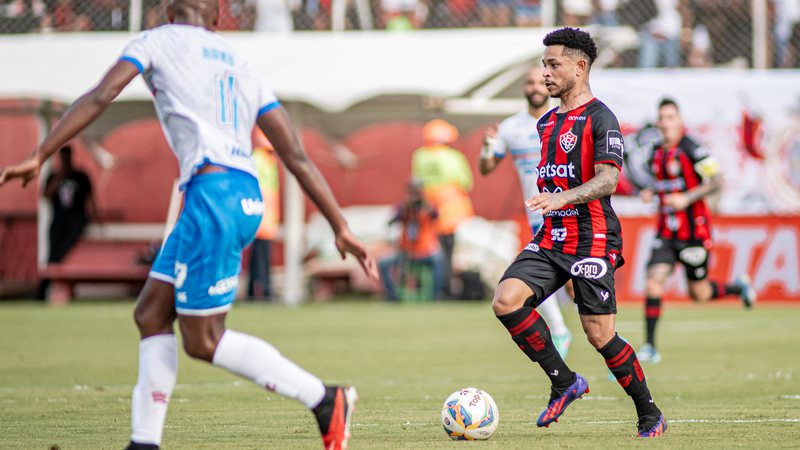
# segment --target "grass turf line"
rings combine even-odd
[[[673,422],[664,438],[646,444],[635,438],[634,406],[616,383],[607,381],[603,360],[583,339],[574,311],[564,311],[575,338],[567,363],[589,379],[592,394],[571,406],[558,424],[542,430],[533,425],[549,394],[545,376],[515,346],[493,315],[487,302],[404,305],[349,303],[310,305],[295,309],[239,303],[229,315],[229,327],[267,339],[286,355],[328,382],[356,384],[362,399],[354,419],[352,449],[452,449],[467,446],[508,449],[543,447],[577,448],[596,447],[743,448],[796,446],[800,414],[800,359],[796,355],[798,307],[759,307],[751,311],[719,306],[667,305],[658,333],[663,363],[644,367],[654,398]],[[0,448],[122,449],[129,436],[130,393],[136,377],[138,338],[131,317],[132,305],[126,302],[76,304],[61,309],[29,303],[0,304]],[[313,418],[302,406],[262,390],[241,379],[181,355],[178,381],[167,418],[163,446],[169,449],[293,449],[320,448]],[[485,443],[451,442],[438,423],[441,404],[452,391],[465,386],[477,386],[493,395],[501,412],[498,434]],[[619,332],[638,349],[642,338],[641,307],[625,306],[618,317]]]

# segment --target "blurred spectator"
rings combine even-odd
[[[752,33],[751,0],[689,0],[688,18],[695,22],[686,26],[695,30],[701,24],[707,29],[710,40],[710,53],[713,65],[727,65],[748,66],[752,56]]]
[[[656,0],[657,14],[654,18],[644,24],[640,32],[641,44],[639,52],[639,67],[643,68],[666,67],[674,68],[680,66],[680,39],[683,25],[681,16],[678,10],[678,0]]]
[[[255,21],[253,25],[253,30],[260,32],[290,32],[294,30],[293,16],[293,12],[298,10],[302,4],[301,0],[248,0],[254,6],[255,12]]]
[[[427,123],[423,130],[424,146],[416,150],[412,156],[412,177],[423,182],[425,198],[439,211],[439,238],[444,255],[443,290],[445,295],[451,296],[450,283],[452,275],[452,259],[455,231],[460,223],[473,215],[473,208],[468,192],[472,189],[473,179],[469,163],[463,153],[448,146],[458,139],[458,131],[454,126],[441,119],[436,119]]]
[[[478,0],[478,4],[480,15],[481,26],[492,27],[503,27],[510,26],[512,22],[512,8],[516,0]]]
[[[798,59],[798,54],[800,54],[800,0],[773,0],[774,8],[774,18],[775,67],[797,67],[800,63]]]
[[[52,207],[52,219],[49,230],[49,244],[48,263],[60,263],[79,240],[89,221],[97,218],[97,210],[92,193],[92,184],[87,174],[79,169],[75,168],[72,163],[72,148],[68,145],[61,148],[59,152],[59,164],[45,182],[44,197],[48,199]],[[44,279],[39,290],[39,298],[44,299],[49,282]]]
[[[595,12],[592,18],[591,22],[602,26],[614,27],[619,25],[619,20],[617,14],[617,9],[619,5],[619,0],[594,0],[593,3]]]
[[[687,62],[690,67],[697,68],[706,68],[711,67],[711,39],[708,30],[704,25],[701,24],[696,26],[692,32],[689,53],[687,58]]]
[[[514,19],[515,25],[521,27],[528,26],[537,27],[542,25],[542,9],[541,0],[516,0],[514,11]]]
[[[593,9],[592,0],[562,0],[561,4],[562,22],[564,26],[578,27],[587,25],[592,14]]]
[[[385,293],[388,300],[395,301],[399,299],[394,278],[397,277],[404,286],[413,265],[429,269],[432,280],[428,292],[422,292],[423,299],[441,299],[443,278],[443,262],[437,227],[438,211],[424,199],[422,182],[415,180],[408,185],[408,200],[403,204],[398,206],[395,215],[389,223],[390,225],[399,222],[402,227],[398,251],[378,262]],[[421,287],[425,287],[418,278],[416,281]],[[422,276],[418,271],[417,276]]]
[[[280,208],[278,161],[274,150],[264,134],[255,127],[253,133],[253,155],[256,167],[258,180],[264,204],[264,214],[253,243],[252,248],[249,271],[249,278],[247,294],[248,299],[271,299],[271,293],[270,273],[271,267],[271,244],[277,234],[279,224]]]
[[[381,14],[381,20],[387,30],[394,31],[399,31],[419,28],[424,19],[425,11],[426,7],[417,0],[380,0]]]

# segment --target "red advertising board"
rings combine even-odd
[[[774,216],[750,217],[716,217],[712,219],[714,238],[709,277],[722,281],[730,280],[742,273],[748,273],[761,300],[800,301],[800,216],[778,217]],[[616,283],[617,297],[620,301],[643,300],[644,294],[646,267],[655,230],[653,218],[629,218],[621,218],[623,231],[625,265],[617,271]],[[685,277],[682,269],[677,269],[670,279],[665,299],[687,299]]]

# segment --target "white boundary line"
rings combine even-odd
[[[668,424],[679,423],[800,423],[800,418],[784,418],[762,419],[671,419],[667,419]],[[607,421],[593,421],[581,422],[585,424],[627,424],[631,421],[612,420]]]

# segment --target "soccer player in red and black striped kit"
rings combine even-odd
[[[653,186],[642,191],[641,196],[648,203],[656,193],[659,198],[657,230],[647,271],[645,316],[646,320],[646,343],[639,351],[640,360],[658,364],[661,357],[655,346],[655,328],[661,312],[661,300],[665,284],[675,265],[680,262],[684,267],[690,296],[695,302],[704,302],[728,295],[739,295],[745,307],[750,308],[756,300],[756,294],[746,273],[728,284],[706,278],[711,246],[710,211],[703,199],[722,189],[722,179],[716,159],[704,148],[691,138],[687,136],[677,103],[671,99],[664,99],[659,104],[657,125],[663,137],[661,141],[656,143],[647,165],[655,176]]]
[[[589,390],[587,380],[567,366],[554,347],[548,326],[535,310],[536,306],[572,278],[574,286],[575,299],[583,328],[589,341],[605,359],[607,365],[627,394],[633,399],[638,417],[638,437],[659,437],[667,428],[666,420],[652,399],[641,367],[633,349],[615,333],[616,304],[614,282],[615,269],[623,263],[620,224],[610,202],[610,195],[615,191],[623,159],[623,140],[617,119],[607,106],[593,96],[589,86],[590,67],[597,55],[596,45],[588,33],[577,29],[563,28],[548,34],[544,39],[545,51],[543,59],[545,84],[551,97],[560,98],[560,106],[543,115],[537,125],[541,141],[542,153],[537,183],[540,193],[526,201],[528,207],[541,213],[545,219],[544,225],[506,271],[495,293],[492,305],[494,312],[521,350],[544,370],[552,384],[549,404],[537,419],[537,426],[548,426],[559,418],[567,406]]]

